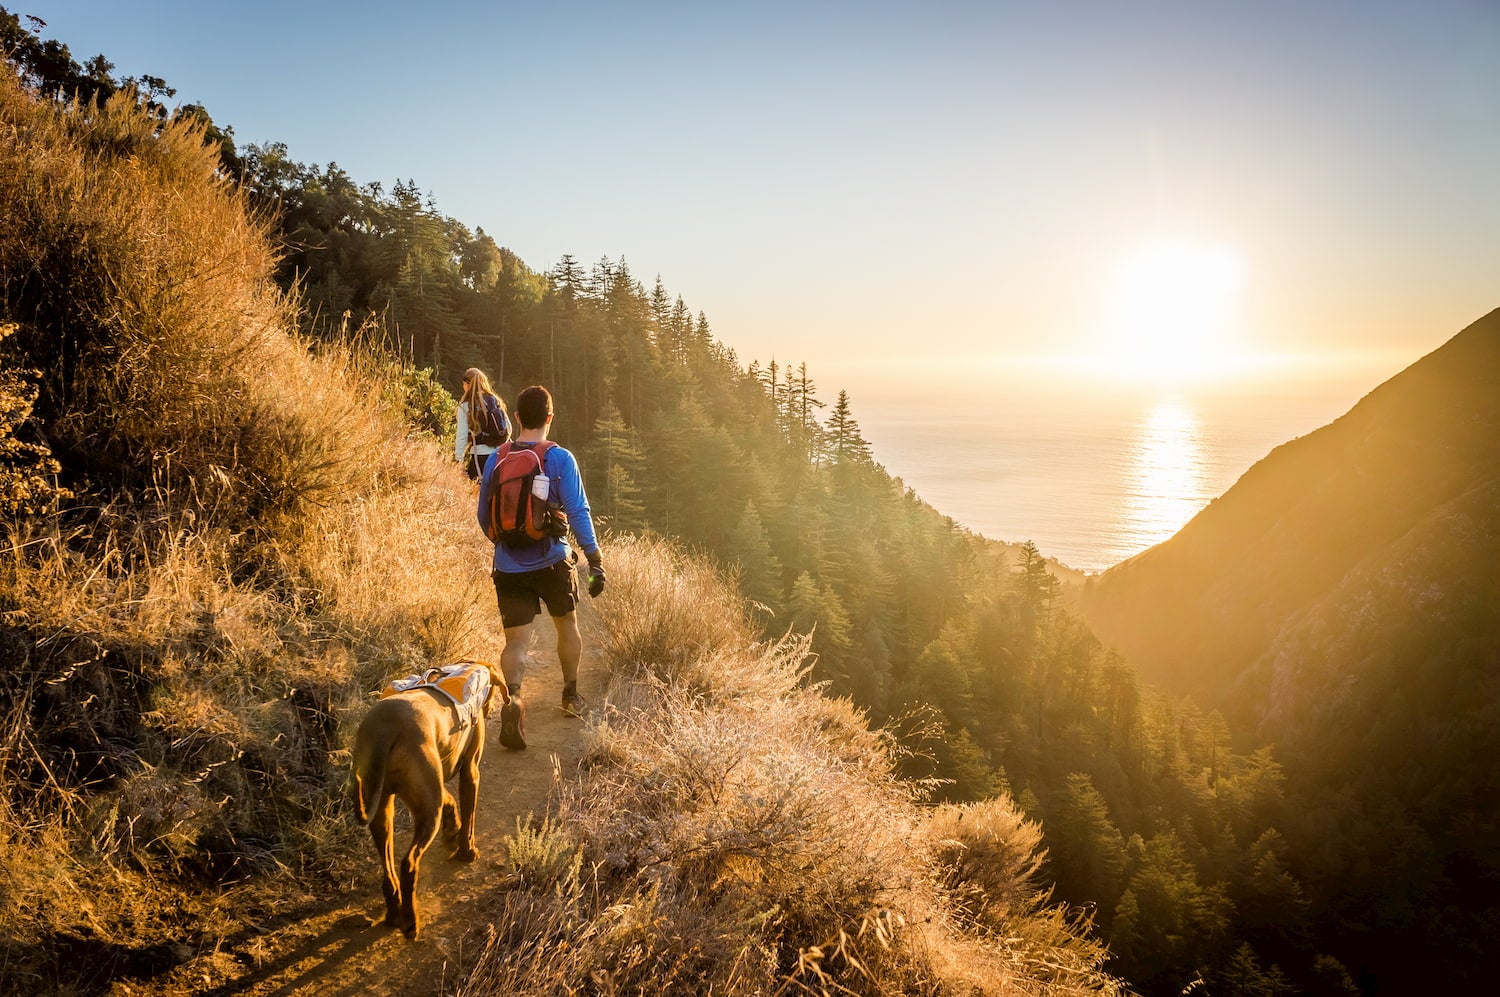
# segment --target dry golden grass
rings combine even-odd
[[[500,641],[477,593],[487,584],[486,550],[472,521],[469,488],[433,438],[413,432],[403,417],[389,359],[355,347],[316,349],[295,335],[296,304],[275,291],[264,226],[249,216],[191,125],[157,122],[123,98],[97,109],[40,101],[0,66],[0,325],[16,324],[0,363],[44,372],[34,414],[77,497],[53,515],[0,526],[0,988],[66,992],[82,959],[104,967],[117,953],[234,934],[236,919],[273,916],[302,895],[297,880],[349,879],[369,844],[342,810],[342,749],[369,693],[386,678],[462,654],[496,655]],[[239,902],[211,914],[231,890]]]
[[[610,597],[599,601],[601,654],[614,678],[602,714],[592,722],[581,776],[562,788],[555,813],[516,847],[552,873],[522,880],[493,910],[493,936],[461,994],[607,994],[1115,994],[1120,988],[1101,971],[1103,951],[1080,938],[1064,912],[1048,908],[1028,878],[1040,862],[1040,833],[1005,802],[935,811],[919,805],[895,778],[887,743],[846,700],[830,700],[805,685],[806,640],[757,645],[733,585],[668,542],[643,538],[609,545]]]

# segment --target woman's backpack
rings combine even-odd
[[[544,469],[545,453],[557,444],[541,440],[530,448],[507,442],[497,450],[491,462],[492,466],[488,508],[484,510],[483,530],[490,542],[510,547],[531,546],[549,538],[563,536],[568,528],[563,510],[548,503],[549,480]]]
[[[479,445],[497,447],[505,443],[509,438],[510,433],[508,424],[497,397],[485,393],[482,397],[482,404],[476,417],[480,430],[474,434],[473,443]]]

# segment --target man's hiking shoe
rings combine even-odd
[[[562,711],[569,716],[583,717],[586,707],[585,700],[575,691],[570,692],[564,692],[561,705]]]
[[[519,697],[514,697],[501,708],[499,741],[503,747],[513,750],[523,750],[527,747],[524,735],[524,706]]]

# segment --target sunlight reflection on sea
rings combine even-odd
[[[1379,381],[1309,378],[1201,392],[1063,391],[1033,384],[967,389],[951,380],[903,385],[899,394],[876,389],[853,395],[854,412],[879,461],[936,509],[989,538],[1007,541],[1034,540],[1043,553],[1081,571],[1100,571],[1167,539],[1275,447],[1314,430],[1343,414]]]

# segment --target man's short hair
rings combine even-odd
[[[532,385],[521,391],[516,402],[515,413],[523,428],[530,429],[539,429],[545,424],[547,417],[553,414],[552,398],[547,389],[539,385]]]

